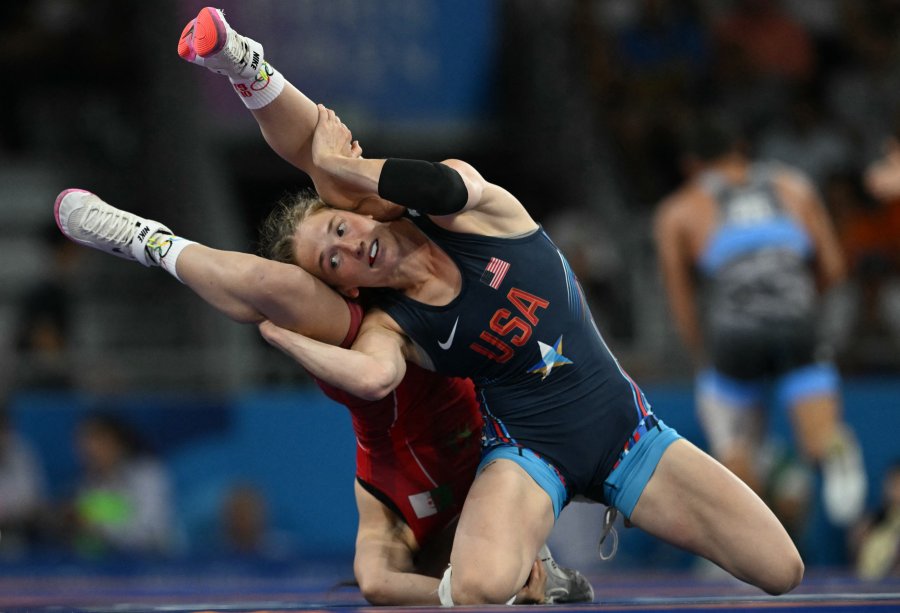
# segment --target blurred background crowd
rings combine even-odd
[[[869,577],[900,571],[900,448],[885,437],[900,425],[900,2],[895,0],[319,0],[221,0],[233,26],[265,44],[267,58],[308,95],[336,109],[371,157],[462,158],[519,197],[566,253],[587,292],[598,326],[626,369],[643,385],[660,414],[702,444],[693,415],[690,362],[676,336],[661,286],[651,224],[659,202],[684,182],[679,135],[705,114],[724,113],[742,127],[754,158],[779,161],[801,170],[816,187],[832,220],[849,268],[848,279],[829,294],[820,336],[846,380],[845,411],[863,446],[870,483],[866,516],[846,531],[823,525],[814,508],[806,510],[809,561],[856,567]],[[248,114],[221,79],[180,61],[174,49],[182,27],[204,3],[184,0],[126,3],[109,0],[27,0],[0,6],[0,57],[8,83],[0,100],[0,231],[6,256],[0,262],[0,384],[4,407],[0,429],[0,553],[13,562],[47,555],[92,559],[112,554],[232,556],[250,552],[266,559],[352,550],[352,437],[341,409],[320,398],[303,372],[261,341],[254,329],[229,322],[167,276],[71,245],[56,230],[50,209],[57,193],[68,186],[91,189],[113,204],[164,222],[180,234],[226,250],[255,251],[256,226],[278,197],[309,185],[305,177],[269,151]],[[639,543],[619,563],[664,564],[679,559]],[[348,523],[332,544],[317,521],[335,509],[330,504],[345,506]],[[345,456],[316,472],[335,470],[309,486],[295,473],[331,453]],[[343,492],[315,515],[310,489],[331,487]],[[312,439],[341,436],[343,445],[332,451]],[[873,532],[881,545],[865,545]]]

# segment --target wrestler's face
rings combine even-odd
[[[387,285],[387,277],[394,264],[390,255],[396,256],[396,242],[393,238],[389,225],[376,221],[372,217],[326,207],[311,214],[298,226],[294,238],[296,261],[299,266],[338,290],[345,295],[354,298],[359,295],[359,287],[382,287]]]

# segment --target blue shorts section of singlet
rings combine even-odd
[[[789,371],[774,380],[776,399],[780,406],[787,408],[808,398],[823,395],[834,395],[840,392],[840,376],[836,368],[831,363],[816,363]],[[742,380],[727,376],[711,368],[699,373],[696,379],[698,389],[711,393],[722,398],[732,406],[739,408],[748,408],[763,405],[767,382],[759,380]]]
[[[488,449],[483,455],[477,470],[478,474],[490,463],[499,459],[504,459],[512,461],[519,465],[549,496],[553,505],[554,519],[558,517],[567,500],[566,488],[558,472],[551,464],[529,449],[510,444],[499,444]]]
[[[630,517],[638,500],[654,472],[665,450],[675,441],[683,438],[677,431],[658,421],[654,427],[643,429],[636,443],[622,455],[621,460],[604,482],[604,493],[611,506],[615,507],[626,516]],[[490,463],[498,459],[510,460],[521,466],[548,495],[553,505],[554,517],[558,517],[567,500],[567,491],[561,476],[554,466],[529,449],[511,445],[500,445],[493,447],[485,452],[478,468],[479,473]]]
[[[604,482],[604,494],[610,505],[618,509],[626,517],[630,518],[639,499],[656,468],[663,454],[672,443],[682,438],[674,429],[666,426],[660,419],[655,426],[646,430],[635,444],[622,456],[620,461]]]

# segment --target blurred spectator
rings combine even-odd
[[[595,119],[592,113],[589,89],[579,65],[572,33],[585,25],[575,21],[572,5],[551,0],[509,1],[502,3],[502,51],[498,58],[501,66],[497,102],[503,109],[501,128],[503,136],[496,144],[493,173],[497,182],[504,176],[514,177],[522,192],[530,195],[526,206],[538,220],[561,201],[577,207],[590,206],[597,193],[596,178],[601,162],[597,142],[591,137],[595,132]]]
[[[817,67],[814,42],[809,32],[776,0],[737,0],[732,9],[721,17],[715,29],[715,35],[719,46],[730,51],[743,68],[741,72],[760,77],[771,76],[793,82],[807,82],[812,78]]]
[[[616,33],[616,54],[619,68],[628,79],[629,87],[628,96],[632,103],[647,105],[664,105],[673,98],[687,99],[693,96],[697,88],[704,80],[710,59],[711,52],[708,29],[696,4],[687,0],[640,0],[637,19]]]
[[[898,116],[894,133],[884,140],[882,156],[869,165],[864,174],[865,187],[879,206],[872,209],[871,215],[865,222],[871,229],[869,235],[862,238],[860,246],[867,256],[882,260],[884,269],[896,277],[900,272],[900,220],[900,116]]]
[[[813,182],[818,190],[823,190],[828,176],[852,166],[854,160],[851,142],[839,126],[827,116],[818,95],[809,87],[795,87],[785,114],[762,130],[757,140],[756,155],[761,158],[780,161],[805,173]]]
[[[119,418],[107,412],[88,415],[79,425],[75,434],[75,443],[82,471],[67,517],[70,521],[67,534],[76,553],[91,557],[110,553],[127,554],[159,554],[169,552],[173,544],[172,503],[169,476],[163,464],[145,449],[136,432]]]
[[[7,72],[27,65],[28,87],[11,88],[4,97],[4,113],[0,114],[0,155],[6,151],[15,155],[42,153],[47,156],[65,155],[65,145],[77,142],[82,155],[68,158],[74,164],[90,147],[93,160],[107,164],[119,164],[123,156],[135,150],[129,109],[134,109],[134,93],[147,86],[142,80],[126,78],[130,71],[140,68],[143,61],[139,53],[129,58],[120,51],[137,40],[135,12],[143,9],[110,0],[36,0],[29,2],[3,3],[0,13],[0,62]],[[60,110],[60,100],[65,100],[65,112]],[[90,68],[103,65],[104,71]]]
[[[739,0],[718,16],[713,26],[715,80],[708,94],[712,102],[729,108],[750,131],[751,135],[777,117],[786,104],[790,90],[794,85],[810,83],[815,77],[817,65],[815,43],[809,32],[774,0]]]
[[[17,387],[40,388],[67,388],[72,386],[72,366],[69,361],[72,325],[72,308],[74,300],[71,289],[74,268],[79,260],[81,252],[77,245],[66,239],[54,224],[50,224],[42,235],[51,253],[52,266],[48,277],[39,281],[25,293],[20,303],[18,321],[18,334],[16,349],[20,357],[16,381]]]
[[[837,60],[840,54],[839,39],[841,28],[842,6],[847,0],[781,0],[783,7],[803,28],[809,32],[815,42],[820,67],[828,65]]]
[[[884,139],[882,156],[867,167],[864,178],[866,188],[877,204],[864,219],[857,218],[859,229],[865,236],[866,244],[864,251],[865,274],[861,274],[860,282],[863,286],[863,312],[867,318],[877,319],[893,341],[894,351],[900,344],[900,111],[894,118],[893,133]]]
[[[831,175],[826,184],[825,198],[834,218],[840,242],[847,257],[850,278],[834,298],[832,320],[829,327],[836,342],[837,355],[843,367],[853,373],[896,372],[900,365],[900,279],[896,262],[896,237],[900,235],[900,207],[878,202],[867,190],[859,173],[848,172]]]
[[[698,415],[714,455],[764,497],[767,489],[760,463],[767,422],[766,407],[788,410],[801,456],[822,468],[824,507],[834,525],[845,526],[859,518],[866,495],[866,479],[860,449],[841,415],[839,374],[829,359],[829,346],[817,337],[821,292],[844,280],[844,261],[831,223],[814,187],[802,174],[785,166],[750,159],[740,130],[729,120],[712,113],[692,125],[683,142],[686,183],[661,204],[656,221],[656,237],[664,281],[676,326],[698,370],[696,391]]]
[[[255,554],[263,549],[268,522],[266,501],[257,489],[249,485],[237,485],[229,491],[224,501],[222,511],[223,536],[228,550],[238,554]]]
[[[841,52],[838,60],[828,67],[823,76],[827,89],[825,94],[830,111],[852,135],[855,146],[865,161],[880,155],[886,126],[893,122],[897,104],[896,92],[900,89],[900,65],[897,60],[900,52],[900,11],[895,0],[874,0],[863,2],[848,0],[842,4]]]
[[[613,74],[607,83],[595,83],[595,95],[598,112],[604,114],[614,150],[612,160],[628,201],[634,205],[650,207],[677,184],[679,177],[671,161],[676,151],[677,124],[700,94],[708,79],[711,50],[707,25],[696,3],[688,0],[676,1],[644,0],[633,7],[633,18],[612,24],[596,23],[592,32],[581,32],[581,37],[590,39],[582,44],[587,56],[586,65],[593,66],[608,53],[610,58],[601,63],[610,65]],[[608,51],[595,42],[605,37],[609,38]],[[595,72],[591,76],[603,78],[603,73]]]
[[[227,492],[222,505],[220,521],[225,555],[273,560],[287,558],[291,553],[290,538],[283,534],[275,534],[270,524],[268,504],[264,495],[255,485],[248,483],[240,483],[235,485]]]
[[[898,123],[895,133],[884,139],[881,156],[869,164],[861,176],[853,173],[839,173],[831,176],[827,185],[826,198],[835,218],[838,234],[847,258],[851,275],[850,282],[842,292],[840,305],[841,327],[835,326],[841,341],[841,357],[852,371],[862,373],[895,372],[900,365],[900,254],[900,147]]]
[[[16,557],[28,553],[29,547],[40,539],[40,530],[41,518],[45,503],[45,480],[43,469],[37,456],[29,443],[15,432],[10,422],[6,406],[0,406],[0,532],[3,536],[0,540],[0,557]]]
[[[855,560],[856,573],[863,579],[878,580],[890,575],[900,577],[900,460],[896,460],[887,470],[882,483],[882,499],[879,507],[873,514],[862,521],[855,532],[851,543],[856,555]]]
[[[626,291],[628,272],[609,225],[595,215],[575,209],[566,209],[549,216],[543,224],[561,250],[565,253],[574,273],[582,285],[594,316],[600,328],[615,341],[632,338],[634,322]]]

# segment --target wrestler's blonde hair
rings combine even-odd
[[[276,205],[263,222],[260,228],[259,254],[264,257],[281,262],[296,264],[294,244],[294,236],[299,225],[312,214],[329,206],[313,191],[305,190],[282,198]]]

